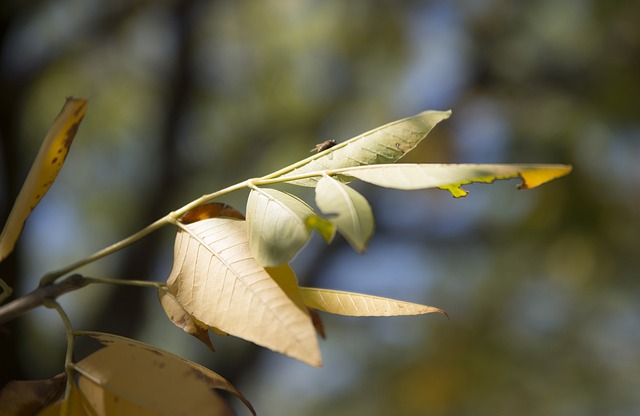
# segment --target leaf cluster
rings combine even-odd
[[[572,167],[563,165],[479,165],[393,164],[420,143],[439,122],[449,117],[451,112],[428,111],[380,127],[341,143],[318,146],[318,153],[266,176],[249,179],[195,200],[123,240],[71,265],[47,274],[34,294],[44,299],[42,303],[57,310],[67,329],[68,351],[65,363],[66,386],[64,398],[46,409],[44,414],[64,414],[71,409],[79,414],[153,414],[165,412],[169,396],[157,397],[160,390],[189,395],[192,402],[226,414],[226,408],[212,392],[211,387],[227,390],[239,397],[254,412],[247,400],[219,375],[153,347],[113,335],[74,331],[67,316],[48,291],[65,274],[127,246],[163,226],[172,224],[177,228],[172,269],[165,284],[112,280],[80,277],[83,285],[90,283],[131,284],[155,288],[164,311],[173,323],[214,350],[208,331],[239,337],[314,366],[323,365],[317,333],[324,337],[324,329],[318,311],[349,316],[396,316],[446,312],[435,307],[363,294],[317,288],[300,287],[294,271],[289,264],[316,230],[329,244],[339,232],[357,252],[364,252],[374,233],[374,214],[366,198],[348,184],[358,179],[381,187],[410,190],[433,188],[448,190],[455,197],[466,196],[463,185],[474,182],[489,183],[499,179],[521,178],[521,188],[529,189],[569,173]],[[56,177],[86,110],[87,100],[69,98],[45,140],[0,237],[0,261],[11,253],[26,219]],[[74,339],[82,335],[95,339],[106,347],[77,362],[73,358]],[[214,200],[245,187],[250,190],[246,206],[246,216],[234,208]],[[269,187],[279,183],[315,188],[315,208],[293,194]],[[0,319],[10,308],[21,309],[15,301],[0,308]],[[0,402],[6,397],[25,397],[29,394],[3,391]],[[9,296],[11,289],[0,280],[3,292],[0,301]]]

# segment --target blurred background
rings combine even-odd
[[[640,415],[640,245],[637,240],[640,227],[640,2],[599,0],[311,1],[197,1],[4,0],[0,5],[0,213],[3,223],[44,135],[68,95],[89,98],[89,110],[57,182],[30,217],[16,253],[0,265],[0,273],[21,295],[33,289],[44,272],[62,267],[124,237],[195,198],[250,177],[260,176],[308,156],[313,145],[329,138],[342,141],[382,124],[429,109],[454,111],[405,161],[451,163],[573,163],[573,174],[531,191],[516,191],[517,181],[468,186],[469,196],[458,200],[439,190],[408,192],[356,186],[370,200],[377,220],[376,233],[365,256],[355,253],[341,238],[328,247],[316,237],[292,263],[302,284],[397,298],[444,308],[452,317],[349,318],[323,315],[328,338],[320,343],[326,365],[318,370],[236,338],[214,336],[215,354],[168,322],[152,289],[89,287],[60,298],[77,329],[103,330],[139,339],[201,363],[234,382],[262,415]],[[49,378],[64,368],[64,329],[56,313],[41,308],[1,328],[1,378]],[[107,259],[80,270],[88,276],[163,281],[171,269],[174,229],[164,229]],[[239,192],[223,200],[243,210],[247,194]],[[312,203],[310,190],[289,188]]]

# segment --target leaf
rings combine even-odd
[[[6,258],[13,250],[27,218],[38,203],[48,190],[56,178],[65,160],[80,123],[86,113],[88,100],[83,99],[67,98],[66,102],[50,128],[40,148],[35,160],[19,193],[0,236],[0,261]]]
[[[340,315],[353,316],[399,316],[414,315],[432,313],[439,313],[447,316],[446,312],[440,309],[434,307],[369,295],[333,290],[301,287],[300,289],[305,302],[310,307],[322,311]]]
[[[48,406],[38,413],[38,416],[89,416],[104,415],[104,412],[100,413],[93,410],[83,394],[78,388],[74,382],[71,382],[69,396],[53,404]]]
[[[245,218],[243,214],[231,206],[223,203],[212,202],[212,203],[203,204],[189,211],[178,220],[184,224],[188,224],[210,218],[221,217],[234,218],[244,220]]]
[[[224,390],[236,395],[255,416],[255,412],[248,400],[224,378],[204,367],[149,345],[130,339],[114,335],[95,332],[83,332],[105,346],[74,365],[74,369],[79,373],[79,388],[98,415],[154,415],[158,414],[211,415],[227,415],[232,413],[228,405],[213,389]]]
[[[276,267],[269,267],[265,268],[270,277],[275,281],[289,298],[293,301],[296,306],[306,313],[308,313],[308,308],[307,308],[301,293],[297,278],[293,269],[287,263]]]
[[[249,234],[249,247],[253,256],[264,266],[272,267],[289,262],[306,243],[310,237],[311,229],[306,226],[305,219],[314,215],[314,211],[304,202],[298,198],[288,193],[273,189],[261,188],[251,190],[247,204],[247,223]]]
[[[213,218],[182,226],[176,237],[173,268],[167,282],[169,290],[187,312],[208,325],[297,359],[314,366],[321,366],[322,361],[314,329],[308,314],[295,304],[249,252],[246,222],[231,219]]]
[[[215,352],[215,349],[210,339],[208,331],[209,327],[185,311],[183,307],[179,303],[172,294],[170,294],[166,288],[158,288],[158,296],[162,307],[169,318],[175,325],[202,342],[212,351]]]
[[[294,271],[288,264],[286,264],[273,268],[264,268],[269,274],[278,284],[294,303],[302,310],[309,314],[310,317],[317,334],[321,336],[324,340],[326,336],[323,324],[319,315],[316,311],[306,306],[297,278]]]
[[[326,338],[323,324],[317,311],[307,307],[298,283],[298,279],[292,268],[288,264],[284,264],[277,267],[267,267],[265,269],[271,278],[276,281],[276,282],[299,308],[308,313],[311,318],[311,322],[316,331],[322,338]]]
[[[521,178],[523,182],[518,188],[523,189],[530,189],[552,180],[571,173],[572,167],[567,165],[518,164],[514,165],[479,164],[398,164],[396,165],[373,165],[341,170],[342,173],[375,185],[392,188],[410,190],[439,187],[450,191],[454,197],[466,196],[467,192],[460,186],[474,182],[489,183],[499,179]]]
[[[393,163],[410,151],[427,136],[434,126],[451,115],[451,111],[426,111],[415,116],[395,121],[362,134],[342,143],[337,144],[325,151],[310,157],[297,164],[301,166],[281,176],[286,177],[308,173],[363,165]],[[315,186],[320,178],[310,178],[294,180],[288,183],[303,186]]]
[[[323,177],[319,182],[316,188],[316,204],[324,214],[335,214],[337,215],[328,219],[337,226],[338,230],[353,247],[359,252],[364,252],[368,242],[373,234],[374,228],[374,220],[372,211],[370,206],[366,199],[360,194],[348,186],[330,177]]]
[[[30,415],[35,414],[46,406],[54,402],[64,393],[66,378],[65,374],[61,373],[50,379],[41,380],[13,381],[8,382],[0,391],[0,415]]]

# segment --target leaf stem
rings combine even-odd
[[[0,324],[7,322],[35,308],[45,304],[48,300],[55,299],[62,295],[79,289],[89,284],[95,283],[104,284],[115,284],[142,287],[162,288],[166,286],[164,283],[158,282],[134,280],[110,279],[87,277],[77,274],[73,274],[60,281],[37,288],[31,292],[0,307]]]
[[[64,267],[46,274],[40,279],[40,288],[54,282],[59,278],[68,273],[113,253],[132,244],[145,237],[149,234],[168,224],[172,224],[176,225],[178,219],[189,211],[203,204],[227,194],[248,187],[252,188],[258,186],[286,182],[318,176],[336,174],[338,170],[333,171],[327,170],[307,173],[283,177],[281,175],[298,167],[305,164],[310,160],[318,157],[322,152],[318,154],[263,177],[251,179],[232,185],[216,192],[204,195],[192,201],[180,208],[170,213],[130,236],[96,252],[83,259]]]
[[[75,341],[73,329],[69,317],[59,303],[55,299],[47,298],[43,300],[43,305],[48,308],[55,309],[62,320],[65,327],[67,347],[65,358],[65,363],[66,385],[64,400],[68,399],[73,381],[73,361],[74,341]]]
[[[54,299],[66,293],[82,288],[87,284],[83,276],[76,274],[67,277],[63,280],[54,284],[39,287],[27,294],[10,302],[5,305],[0,306],[0,324],[7,322],[33,309],[42,305],[46,299]]]
[[[78,268],[100,259],[130,245],[145,237],[149,234],[168,224],[175,224],[178,218],[190,210],[202,204],[226,194],[247,187],[248,181],[244,181],[213,193],[205,195],[195,200],[157,220],[143,229],[118,242],[98,251],[87,257],[57,270],[48,273],[43,276],[40,281],[40,287],[50,284],[62,276]]]
[[[134,280],[116,279],[102,278],[84,277],[84,280],[89,284],[93,283],[104,284],[110,284],[141,287],[146,287],[161,288],[166,287],[166,284],[160,282],[150,281]]]
[[[47,285],[52,283],[60,277],[78,268],[95,261],[121,249],[139,240],[154,231],[171,222],[170,216],[165,216],[150,225],[126,238],[91,255],[67,266],[44,275],[40,281],[40,287]]]

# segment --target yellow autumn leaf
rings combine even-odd
[[[311,319],[306,310],[301,309],[250,253],[246,221],[225,218],[212,218],[189,224],[181,224],[176,237],[173,268],[167,281],[169,291],[188,313],[207,325],[289,356],[314,366],[320,366],[322,361],[317,339]]]
[[[530,189],[538,186],[550,181],[569,174],[573,170],[572,166],[566,165],[525,165],[523,169],[521,170],[519,175],[522,179],[522,184],[518,187],[521,189]]]
[[[398,316],[415,315],[431,313],[439,313],[447,316],[446,312],[438,308],[419,304],[375,296],[343,291],[302,287],[300,289],[306,305],[312,308],[322,311],[340,315],[351,316]]]
[[[307,306],[304,299],[294,271],[289,264],[284,264],[277,267],[270,268],[268,267],[265,269],[273,279],[299,308],[309,315],[317,334],[321,336],[324,339],[326,335],[322,321],[317,311]]]
[[[88,100],[68,97],[61,111],[54,121],[41,146],[35,160],[21,189],[10,213],[8,219],[0,236],[0,261],[6,258],[13,250],[27,218],[38,203],[46,193],[56,178],[65,160],[80,123],[86,113]]]
[[[291,300],[302,310],[307,313],[307,308],[301,293],[297,278],[294,271],[289,264],[283,264],[276,267],[266,267],[265,269],[270,276],[280,287]]]
[[[97,416],[97,413],[93,410],[85,397],[78,389],[74,381],[70,386],[70,391],[68,396],[44,408],[36,414],[39,416]]]
[[[98,341],[105,346],[72,366],[79,375],[79,390],[98,416],[127,415],[205,415],[224,416],[233,414],[229,406],[215,390],[224,390],[237,396],[255,416],[255,411],[245,397],[224,378],[204,367],[147,344],[115,335],[93,332],[83,333]]]
[[[122,397],[118,394],[92,381],[81,374],[78,378],[78,388],[89,403],[90,407],[96,416],[110,416],[114,415],[123,416],[163,416],[167,414],[157,409],[150,409],[135,402]],[[217,407],[212,414],[219,416],[231,416],[230,412],[225,410],[221,412]],[[224,409],[227,405],[220,403],[220,408]]]

